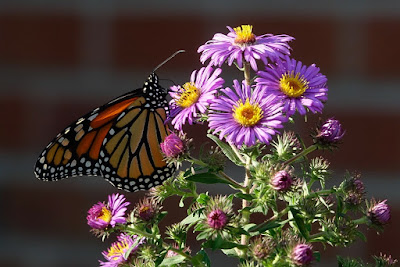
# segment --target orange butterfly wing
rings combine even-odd
[[[55,181],[69,177],[87,175],[102,176],[116,187],[128,191],[146,190],[160,184],[174,172],[174,167],[168,166],[164,160],[159,146],[167,134],[167,127],[164,123],[166,117],[167,103],[165,99],[166,90],[159,86],[157,76],[152,73],[143,87],[111,101],[105,105],[96,109],[79,119],[64,130],[44,149],[35,166],[35,174],[39,179],[47,181]]]

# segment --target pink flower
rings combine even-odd
[[[227,216],[222,210],[217,209],[210,212],[207,217],[207,223],[211,228],[216,229],[220,229],[224,228],[228,221],[228,217]]]
[[[271,180],[271,187],[277,191],[282,192],[289,190],[293,183],[293,180],[291,176],[287,171],[283,170],[279,171],[278,171]]]
[[[108,203],[106,204],[100,202],[96,204],[88,211],[87,220],[88,225],[95,229],[104,229],[109,226],[114,227],[118,223],[122,224],[126,222],[125,213],[127,209],[126,207],[131,203],[125,201],[125,196],[118,194],[113,194],[108,197]]]
[[[100,266],[105,267],[116,267],[121,266],[121,264],[127,263],[130,255],[136,251],[139,247],[139,246],[145,242],[145,238],[140,238],[136,235],[130,236],[123,233],[118,236],[118,241],[114,242],[107,251],[105,251],[101,254],[106,258],[107,262],[100,261]],[[127,255],[127,251],[131,252]]]
[[[369,210],[367,214],[367,215],[373,224],[382,225],[387,224],[391,218],[390,207],[386,204],[387,200],[385,200],[374,204]]]
[[[293,262],[295,264],[299,266],[305,266],[309,264],[310,264],[313,259],[313,252],[311,246],[307,244],[301,243],[300,243],[293,248],[291,255],[291,259]]]
[[[183,153],[184,153],[185,149],[185,145],[181,138],[180,138],[174,133],[169,134],[160,145],[162,151],[167,158],[176,158]]]

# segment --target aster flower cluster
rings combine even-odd
[[[101,262],[102,266],[191,266],[211,266],[208,250],[220,250],[229,257],[238,258],[238,266],[310,266],[321,260],[322,253],[315,248],[331,246],[349,246],[363,235],[358,226],[363,224],[380,232],[391,220],[390,207],[387,200],[366,200],[366,188],[359,173],[346,173],[338,186],[327,187],[326,182],[333,174],[330,163],[321,156],[311,157],[314,150],[332,150],[340,145],[345,136],[345,131],[340,121],[332,117],[321,121],[311,134],[312,143],[307,146],[298,133],[283,130],[296,120],[321,114],[328,99],[327,78],[315,64],[307,65],[291,57],[290,42],[295,39],[289,35],[255,34],[251,25],[242,25],[235,28],[228,27],[228,34],[219,33],[198,48],[201,63],[207,64],[198,70],[193,71],[188,81],[171,87],[168,120],[173,129],[160,146],[167,163],[181,167],[181,171],[160,185],[151,189],[146,197],[137,203],[131,212],[127,213],[128,204],[122,195],[109,196],[108,203],[96,203],[89,211],[87,218],[88,224],[96,235],[105,237],[118,232],[117,241],[103,254],[107,262]],[[161,234],[159,224],[163,218],[169,216],[162,206],[167,198],[180,196],[179,209],[186,208],[187,217],[166,227],[165,234]],[[209,149],[203,144],[198,157],[185,132],[187,127],[196,127],[196,124],[206,124],[208,128],[207,136],[215,146]],[[197,187],[198,183],[208,185],[222,184],[231,190],[230,194],[213,196],[208,192],[199,193]],[[238,77],[230,82],[223,78],[225,66],[238,68],[243,74],[243,78]],[[244,171],[229,175],[224,169],[231,163]],[[192,251],[188,243],[189,232],[195,235],[197,251]],[[380,263],[396,264],[396,260],[386,255],[379,258]],[[340,266],[357,266],[350,261],[338,257]],[[253,220],[256,213],[262,220]]]

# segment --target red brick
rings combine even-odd
[[[398,73],[400,72],[400,66],[398,63],[400,60],[400,50],[397,48],[400,41],[400,37],[398,33],[400,28],[400,19],[396,18],[374,17],[369,20],[366,25],[367,36],[366,43],[367,50],[366,52],[367,70],[369,75],[380,76],[389,76],[398,77]]]
[[[218,21],[220,25],[217,31],[225,34],[229,32],[224,25],[235,27],[245,24],[253,25],[253,30],[256,35],[271,33],[276,35],[281,34],[287,34],[294,37],[295,41],[291,42],[292,52],[293,57],[304,62],[302,63],[309,65],[314,63],[321,68],[322,73],[326,73],[334,70],[335,66],[335,28],[334,21],[328,18],[318,17],[309,18],[299,17],[284,17],[272,16],[264,17],[254,16],[256,17],[235,18]],[[210,33],[210,38],[215,33]]]
[[[0,114],[2,114],[2,120],[0,134],[0,147],[3,149],[13,149],[17,147],[23,148],[27,144],[27,140],[24,140],[25,134],[29,132],[26,131],[25,124],[27,121],[27,117],[26,115],[28,111],[25,104],[25,100],[20,96],[14,95],[4,95],[0,97]]]
[[[400,156],[398,152],[400,149],[400,139],[397,137],[400,130],[400,115],[395,113],[373,112],[375,113],[366,112],[362,113],[358,112],[339,114],[335,115],[342,123],[344,128],[346,129],[346,133],[343,139],[343,145],[340,145],[340,149],[334,157],[335,163],[341,167],[346,168],[352,167],[364,171],[373,171],[394,172],[398,170],[398,163],[400,160]]]
[[[0,60],[2,63],[32,65],[36,66],[47,65],[53,65],[70,66],[79,63],[80,51],[81,23],[78,17],[70,15],[38,14],[29,13],[25,14],[19,13],[15,14],[0,15],[0,34],[1,38],[0,47]]]
[[[400,157],[398,153],[400,149],[400,140],[397,135],[400,130],[400,118],[399,114],[391,113],[366,111],[362,112],[349,112],[337,111],[332,115],[337,119],[341,121],[342,125],[346,131],[341,144],[337,145],[339,149],[332,152],[328,151],[314,152],[312,155],[320,154],[332,163],[332,168],[344,170],[366,172],[396,172]],[[321,117],[324,118],[333,117],[326,112],[323,116],[309,114],[307,123],[302,122],[301,118],[296,119],[296,131],[299,130],[307,145],[311,144],[312,140],[309,136],[311,132],[317,126],[317,118]]]
[[[190,72],[195,68],[193,64],[199,64],[199,57],[197,53],[197,48],[206,41],[202,37],[204,26],[203,22],[195,17],[153,17],[149,16],[141,17],[132,17],[122,16],[115,19],[113,26],[112,52],[114,64],[119,68],[130,68],[134,67],[142,69],[152,70],[165,59],[174,52],[180,49],[186,50],[186,53],[180,55],[173,59],[165,68],[172,69],[185,69],[190,66]]]

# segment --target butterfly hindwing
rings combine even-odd
[[[157,77],[153,73],[141,88],[117,98],[87,114],[68,127],[53,140],[40,155],[35,167],[35,174],[39,179],[47,181],[55,181],[69,177],[87,175],[102,176],[119,189],[130,191],[145,190],[157,185],[172,175],[174,168],[167,165],[163,158],[159,146],[167,134],[167,128],[165,124],[167,103],[165,99],[166,91],[158,85]]]

